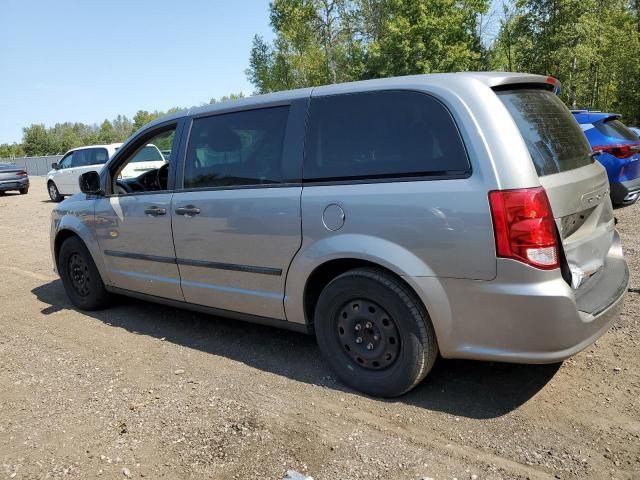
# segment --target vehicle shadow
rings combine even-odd
[[[338,381],[321,359],[321,355],[313,336],[201,314],[123,297],[115,297],[113,306],[106,310],[86,314],[111,326],[125,329],[134,334],[149,336],[208,353],[229,358],[258,369],[287,377],[299,381],[357,394]],[[507,414],[526,402],[544,387],[558,371],[560,364],[544,365],[524,365],[439,359],[426,381],[404,396],[388,401],[405,403],[426,409],[445,412],[456,416],[480,419],[495,418]],[[34,288],[32,292],[42,302],[48,305],[40,312],[46,316],[57,311],[74,308],[68,300],[60,279]]]

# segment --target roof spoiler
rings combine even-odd
[[[559,95],[561,91],[561,82],[554,77],[531,74],[506,74],[503,76],[493,78],[489,86],[495,90],[508,90],[522,88],[543,88],[552,91],[557,95]]]

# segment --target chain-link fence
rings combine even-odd
[[[17,166],[26,170],[29,175],[36,176],[44,176],[52,169],[51,164],[60,161],[63,156],[61,155],[52,155],[48,156],[26,157],[4,158],[0,158],[0,163],[15,163]]]

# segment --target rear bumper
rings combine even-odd
[[[17,190],[23,189],[29,187],[29,181],[28,177],[24,178],[9,180],[4,180],[0,181],[0,191],[4,191]]]
[[[612,202],[616,205],[629,205],[635,203],[640,196],[640,177],[631,180],[611,183],[611,196]]]
[[[509,260],[498,260],[498,278],[492,282],[455,279],[438,279],[448,302],[428,302],[437,289],[432,279],[424,277],[410,279],[422,286],[421,293],[432,318],[442,355],[447,358],[459,358],[527,363],[552,363],[564,360],[589,346],[608,330],[622,309],[629,280],[629,273],[616,232],[615,241],[605,262],[604,268],[575,291],[561,278],[558,271],[543,272]]]

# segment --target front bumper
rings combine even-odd
[[[26,178],[15,179],[9,180],[4,180],[0,181],[0,191],[4,191],[19,190],[29,187],[29,181],[28,177]]]
[[[479,281],[456,279],[437,279],[439,286],[434,283],[434,278],[412,278],[410,283],[417,283],[433,322],[442,356],[446,358],[458,358],[526,363],[552,363],[564,360],[589,346],[608,330],[621,311],[629,281],[629,273],[616,232],[614,245],[610,249],[604,268],[589,279],[575,291],[562,279],[558,271],[544,272],[510,260],[498,259],[498,275],[495,281]],[[448,301],[433,301],[433,295],[440,288]]]
[[[640,177],[631,180],[611,183],[611,197],[613,205],[630,205],[636,202],[640,195]]]

